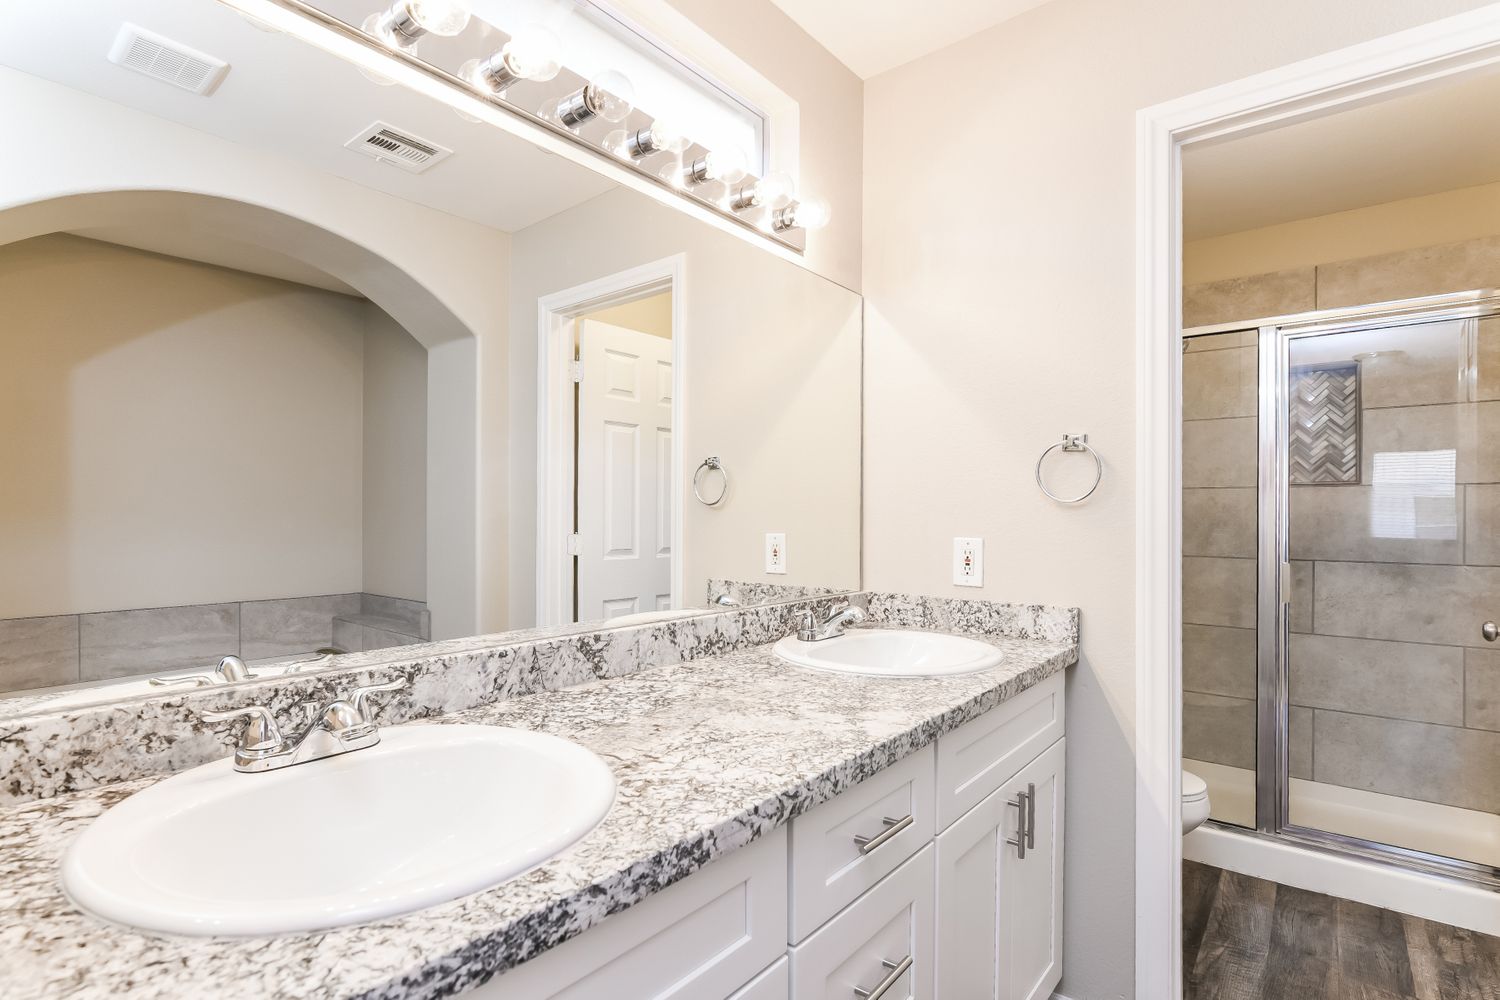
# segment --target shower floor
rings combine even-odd
[[[1183,960],[1184,1000],[1219,1000],[1494,1000],[1500,996],[1500,938],[1246,876],[1193,862],[1183,862]]]
[[[1300,826],[1339,833],[1443,856],[1500,867],[1500,816],[1487,813],[1294,778],[1291,783],[1291,820]],[[1208,785],[1213,820],[1253,829],[1255,825],[1255,771],[1185,759],[1184,768],[1202,777]],[[1500,984],[1494,996],[1500,999]]]

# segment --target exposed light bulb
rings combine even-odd
[[[521,26],[501,52],[511,64],[519,77],[540,82],[552,80],[561,70],[562,44],[556,34],[542,24],[531,23]]]
[[[364,31],[395,47],[409,48],[428,33],[443,36],[454,36],[460,34],[468,24],[471,16],[468,0],[397,0],[388,10],[370,15],[361,25]]]
[[[831,207],[828,201],[822,197],[814,196],[794,203],[775,213],[773,226],[776,232],[797,228],[811,231],[825,227],[831,219]]]
[[[496,53],[484,59],[469,60],[460,68],[459,75],[480,89],[499,94],[513,83],[523,79],[544,82],[555,78],[561,68],[561,44],[556,35],[543,25],[530,24],[523,27]]]
[[[625,75],[616,71],[606,71],[593,78],[585,87],[560,101],[543,117],[550,117],[572,130],[597,117],[611,123],[620,123],[633,111],[634,86]]]
[[[795,183],[789,175],[783,172],[776,172],[758,180],[754,184],[740,188],[730,202],[730,207],[736,211],[762,206],[774,209],[784,208],[795,196]]]
[[[748,173],[748,159],[743,151],[737,147],[710,151],[690,164],[681,174],[681,182],[688,187],[712,181],[721,181],[726,184],[733,185],[743,180]]]
[[[471,15],[469,0],[403,0],[412,18],[424,31],[441,36],[457,36],[468,26]]]
[[[621,158],[638,159],[658,152],[679,153],[689,145],[689,140],[670,119],[659,118],[653,121],[647,128],[636,130],[623,129],[612,132],[605,140],[605,146]]]

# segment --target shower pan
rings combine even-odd
[[[1493,622],[1500,617],[1500,292],[1478,291],[1187,330],[1183,355],[1183,765],[1209,782],[1212,820],[1289,842],[1491,886],[1500,886],[1500,649]]]

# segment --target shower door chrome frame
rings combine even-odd
[[[1257,617],[1257,749],[1256,796],[1257,833],[1306,846],[1451,879],[1500,888],[1500,868],[1296,824],[1290,821],[1289,696],[1290,669],[1289,646],[1292,588],[1289,530],[1290,474],[1288,464],[1290,351],[1293,341],[1311,337],[1456,320],[1470,320],[1500,314],[1500,291],[1487,289],[1361,307],[1330,310],[1236,326],[1242,329],[1254,325],[1259,329]],[[1471,335],[1466,375],[1471,385],[1474,376],[1473,339]]]

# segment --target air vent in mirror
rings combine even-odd
[[[209,95],[227,73],[228,63],[130,23],[121,26],[108,57],[112,62],[197,94]]]
[[[451,154],[450,150],[429,141],[398,130],[386,123],[377,121],[366,128],[346,143],[346,147],[413,173],[420,173]]]

